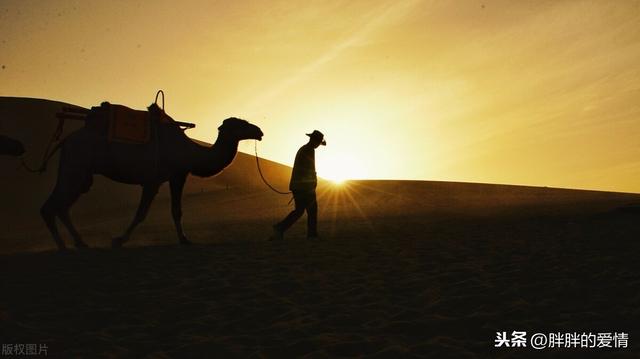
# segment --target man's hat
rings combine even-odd
[[[316,130],[314,130],[311,134],[305,134],[311,138],[321,140],[321,145],[326,146],[326,141],[324,140],[324,136],[320,131]]]

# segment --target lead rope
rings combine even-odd
[[[285,195],[292,194],[291,190],[287,192],[280,191],[275,188],[270,184],[268,182],[262,173],[259,161],[259,157],[257,151],[257,141],[254,140],[254,152],[255,154],[258,171],[262,180],[270,189],[279,194]],[[293,195],[291,199],[288,203],[289,205],[293,200]]]

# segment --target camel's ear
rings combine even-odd
[[[228,118],[223,121],[222,126],[221,124],[218,128],[218,130],[221,130],[225,125],[229,125],[230,123],[234,118],[232,117],[230,118]]]

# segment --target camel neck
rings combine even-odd
[[[228,139],[223,136],[219,136],[215,143],[211,146],[210,151],[215,157],[215,162],[224,166],[223,168],[228,166],[232,162],[236,155],[238,147],[239,141],[237,140]]]
[[[209,177],[218,174],[232,162],[236,155],[239,141],[226,138],[223,136],[219,135],[215,143],[210,147],[200,147],[195,158],[197,158],[191,170],[191,173],[200,177]]]

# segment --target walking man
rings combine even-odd
[[[284,232],[289,228],[307,211],[307,239],[317,239],[318,235],[317,230],[317,208],[316,193],[317,179],[315,167],[315,149],[321,145],[325,146],[326,142],[322,133],[315,129],[309,136],[309,141],[299,149],[296,155],[289,187],[293,194],[295,205],[295,209],[291,212],[280,222],[273,226],[274,233],[271,240],[279,240],[283,239]]]

